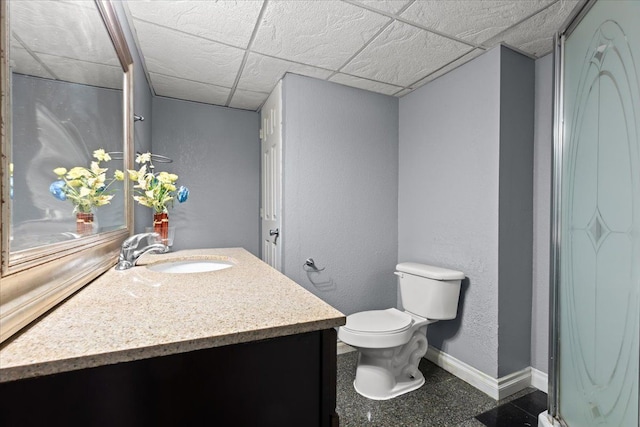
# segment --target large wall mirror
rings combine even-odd
[[[130,168],[132,145],[132,60],[112,5],[108,0],[86,1],[2,1],[2,280],[0,284],[0,340],[3,340],[114,264],[119,244],[131,233],[132,211],[127,187],[116,172]]]

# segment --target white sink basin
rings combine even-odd
[[[232,267],[234,264],[226,261],[212,260],[180,260],[182,261],[163,262],[147,266],[148,269],[156,272],[185,274],[183,273],[200,273],[221,270]]]

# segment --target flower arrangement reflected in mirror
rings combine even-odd
[[[142,166],[137,170],[128,170],[129,178],[136,183],[133,185],[134,194],[133,199],[141,205],[147,207],[152,208],[154,212],[154,220],[153,225],[154,231],[160,234],[163,243],[170,245],[168,237],[169,231],[168,208],[173,207],[176,200],[180,203],[186,202],[189,196],[189,191],[187,187],[181,186],[176,188],[176,183],[179,177],[175,174],[164,172],[155,172],[155,167],[152,161],[153,154],[149,152],[138,154],[134,162]]]
[[[70,201],[74,207],[73,211],[76,215],[76,231],[81,235],[93,232],[94,208],[109,204],[115,195],[109,192],[109,187],[116,181],[124,181],[124,172],[116,170],[112,178],[107,178],[108,168],[101,167],[100,163],[110,161],[112,157],[101,148],[93,152],[94,159],[88,168],[80,166],[73,167],[68,170],[62,166],[52,170],[59,178],[51,184],[49,190],[52,195],[62,201]]]

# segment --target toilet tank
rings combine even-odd
[[[461,283],[465,276],[462,272],[423,264],[406,262],[398,264],[395,273],[398,277],[398,283],[402,305],[405,310],[423,317],[436,320],[448,320],[456,317]]]

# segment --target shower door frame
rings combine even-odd
[[[549,320],[550,324],[549,345],[548,402],[548,414],[563,425],[566,425],[558,413],[559,403],[559,385],[560,341],[559,330],[560,308],[559,303],[560,281],[560,254],[562,229],[561,227],[562,203],[561,199],[563,155],[565,147],[563,138],[564,86],[564,46],[567,39],[598,0],[588,0],[568,18],[554,37],[553,66],[554,71],[553,88],[554,95],[553,112],[553,140],[551,190],[552,191],[551,204],[550,269],[550,299]]]

